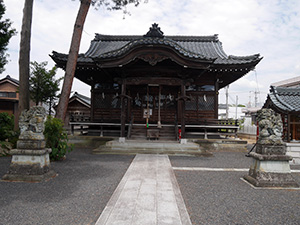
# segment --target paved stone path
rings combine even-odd
[[[190,225],[191,222],[188,214],[176,179],[168,157],[167,155],[151,155],[137,154],[124,176],[99,218],[96,224],[99,225],[126,225],[134,225],[149,224],[165,225],[169,224],[176,225]]]

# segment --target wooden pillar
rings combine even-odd
[[[131,116],[132,112],[131,111],[132,99],[127,99],[127,116],[126,116],[128,121],[131,121],[132,119],[132,114]],[[128,95],[131,96],[130,90],[128,90]]]
[[[159,85],[159,89],[158,100],[158,122],[157,127],[160,128],[161,128],[161,85]]]
[[[126,85],[123,81],[122,83],[121,102],[121,137],[125,137],[125,128],[126,114],[125,101],[126,89]]]
[[[214,104],[214,115],[215,119],[218,119],[218,103],[219,87],[219,79],[217,79],[215,83],[215,89]]]
[[[291,122],[293,122],[292,126],[293,130],[293,133],[292,140],[296,140],[296,123],[295,125],[296,121],[294,115],[293,117],[293,121]]]
[[[184,138],[185,136],[185,100],[186,92],[185,85],[183,82],[181,85],[181,138]]]
[[[91,96],[91,101],[90,116],[90,120],[93,121],[94,121],[94,98],[95,100],[94,96],[95,92],[94,91],[94,87],[95,85],[94,82],[91,88],[91,92],[90,90],[91,94],[90,92]]]
[[[287,114],[287,140],[286,138],[287,142],[290,142],[291,139],[290,138],[291,133],[290,124],[290,114]]]

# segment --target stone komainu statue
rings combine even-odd
[[[36,106],[34,107],[33,107],[28,110],[24,110],[20,116],[19,121],[20,134],[19,139],[43,140],[44,138],[43,131],[44,133],[44,123],[46,119],[46,109],[40,106]]]
[[[282,120],[280,114],[276,113],[271,109],[261,109],[258,113],[258,117],[257,117],[259,128],[259,137],[258,142],[259,144],[278,145],[282,145],[283,143],[282,139],[283,125]]]

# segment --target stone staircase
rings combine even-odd
[[[157,140],[166,141],[172,141],[176,140],[175,129],[175,127],[171,125],[167,125],[161,127],[163,128],[158,128],[155,126],[151,126],[148,128],[142,125],[133,125],[131,132],[131,135],[130,140],[146,140],[150,138],[147,138],[147,129],[156,130],[159,134],[159,136]],[[154,139],[156,139],[155,137]]]
[[[193,156],[212,156],[212,154],[200,148],[198,144],[192,142],[188,142],[185,144],[181,144],[177,141],[173,141],[169,140],[170,141],[152,140],[125,140],[123,143],[118,140],[113,140],[108,142],[104,145],[102,145],[95,149],[92,150],[93,154],[166,154],[170,155]]]

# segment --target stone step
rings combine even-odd
[[[159,140],[175,140],[175,130],[174,126],[163,126],[162,128],[152,127],[149,128],[154,129],[159,129]],[[131,132],[131,140],[139,140],[139,139],[143,140],[147,139],[147,128],[144,126],[133,126]]]
[[[93,150],[93,154],[159,154],[180,155],[203,156],[211,156],[212,154],[205,151],[199,148],[199,145],[195,143],[189,142],[185,144],[181,144],[175,141],[155,141],[143,140],[145,141],[139,140],[126,140],[123,144],[117,140],[113,140],[106,143],[105,145]]]

